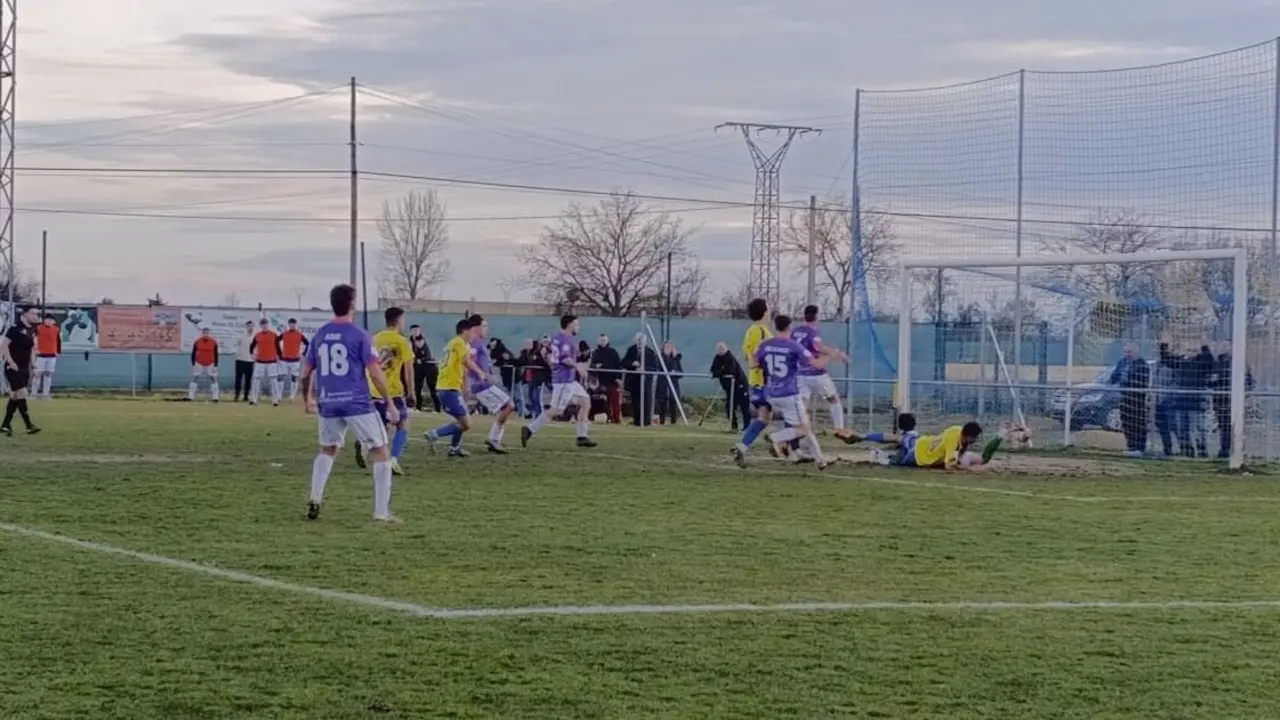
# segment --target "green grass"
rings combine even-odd
[[[449,608],[550,605],[916,601],[1248,600],[1280,598],[1280,491],[1267,479],[1223,476],[1203,465],[1155,462],[1133,477],[1044,479],[836,467],[822,475],[761,461],[745,474],[726,463],[727,434],[670,428],[596,428],[600,448],[576,451],[566,428],[549,429],[525,452],[447,462],[412,444],[392,502],[403,527],[373,524],[370,478],[341,457],[319,522],[302,519],[316,427],[299,409],[97,400],[33,403],[45,434],[0,440],[0,522],[305,585]],[[1280,716],[1280,608],[983,611],[890,609],[845,613],[702,614],[435,620],[241,583],[0,531],[0,718],[706,718],[1255,718]],[[969,488],[1039,493],[1044,497],[981,492]],[[416,416],[419,431],[438,419]]]

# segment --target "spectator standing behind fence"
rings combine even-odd
[[[610,423],[621,424],[621,397],[622,391],[619,378],[622,361],[616,349],[611,346],[609,337],[602,333],[598,338],[596,347],[592,352],[589,366],[607,397],[607,416]]]
[[[658,354],[646,344],[644,333],[637,333],[634,342],[627,350],[622,360],[622,364],[625,375],[625,387],[630,397],[633,421],[636,426],[650,426],[654,411],[654,373],[659,370]]]
[[[436,385],[438,374],[438,367],[435,362],[428,344],[420,326],[415,324],[410,327],[410,344],[413,350],[414,356],[413,360],[415,409],[422,411],[426,410],[423,390],[426,389],[431,401],[431,406],[434,412],[440,412],[440,401],[437,394]]]
[[[1209,385],[1213,392],[1212,404],[1220,439],[1218,457],[1222,459],[1229,458],[1231,449],[1232,421],[1230,392],[1232,369],[1232,343],[1229,339],[1219,342]],[[1246,390],[1252,390],[1254,385],[1251,369],[1246,366]]]
[[[680,381],[683,375],[682,360],[682,355],[678,353],[673,343],[666,341],[661,345],[661,358],[662,364],[658,370],[664,373],[662,377],[657,378],[656,395],[656,405],[659,422],[663,424],[669,421],[673,425],[680,416]]]
[[[536,417],[544,410],[543,396],[550,379],[550,368],[548,357],[550,342],[549,336],[544,336],[529,350],[528,359],[526,381],[529,387],[529,407],[530,417]]]
[[[514,398],[517,372],[518,358],[505,344],[500,338],[491,338],[488,343],[488,347],[492,364],[499,376],[500,383],[510,397]]]
[[[1146,391],[1150,384],[1150,370],[1146,360],[1142,358],[1138,347],[1135,343],[1129,342],[1124,345],[1122,360],[1118,362],[1110,378],[1110,384],[1119,386],[1122,390],[1122,397],[1120,407],[1121,423],[1126,442],[1125,455],[1131,457],[1142,457],[1145,453],[1147,442],[1147,400]]]
[[[1153,388],[1155,392],[1155,427],[1160,438],[1163,456],[1172,457],[1176,451],[1176,409],[1178,380],[1175,371],[1162,362],[1156,364],[1151,372]]]
[[[530,415],[530,409],[532,405],[530,396],[532,391],[531,378],[533,359],[533,351],[535,344],[533,340],[526,338],[522,343],[521,350],[517,357],[516,364],[516,377],[520,386],[515,396],[518,414],[523,418],[529,419]]]
[[[1173,402],[1173,424],[1180,448],[1180,454],[1186,457],[1208,457],[1207,444],[1207,431],[1205,422],[1206,404],[1211,377],[1214,367],[1214,358],[1207,345],[1200,346],[1198,350],[1192,345],[1181,355],[1173,354],[1167,336],[1162,336],[1159,348],[1160,362],[1173,370],[1177,381],[1176,385],[1177,393]]]
[[[750,411],[747,390],[747,378],[740,364],[723,341],[716,344],[716,353],[711,365],[710,373],[712,377],[718,380],[725,395],[725,411],[733,432],[739,431],[739,417],[744,428],[750,422]]]
[[[254,358],[252,348],[254,337],[254,326],[252,322],[246,322],[242,333],[237,339],[235,346],[234,389],[233,401],[241,401],[248,402],[251,388],[254,368]]]

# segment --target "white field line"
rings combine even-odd
[[[541,616],[622,616],[679,614],[790,613],[943,612],[978,613],[1021,611],[1066,611],[1097,610],[1166,612],[1184,610],[1280,610],[1280,599],[1234,600],[1193,599],[1130,601],[881,601],[756,604],[751,603],[574,605],[446,609],[375,596],[328,589],[282,581],[266,577],[69,537],[22,526],[0,523],[0,532],[70,546],[80,550],[125,558],[229,581],[348,604],[396,612],[413,616],[441,620],[519,618]]]
[[[858,482],[930,489],[937,489],[1043,500],[1091,504],[1114,503],[1157,503],[1164,502],[1189,504],[1202,503],[1280,503],[1280,496],[1177,496],[1141,495],[1085,496],[1044,493],[1003,488],[875,476],[842,474],[832,469],[818,471],[806,466],[800,471],[754,465],[745,470],[727,465],[693,460],[678,460],[604,453],[593,450],[542,450],[541,453],[568,456],[587,456],[634,462],[643,465],[675,465],[742,475],[763,475],[787,477],[821,477]],[[769,461],[775,466],[783,463]]]

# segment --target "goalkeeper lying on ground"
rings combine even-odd
[[[976,421],[949,427],[937,435],[920,435],[916,430],[916,419],[911,413],[902,413],[898,419],[899,433],[879,433],[855,434],[844,441],[850,444],[862,441],[868,441],[897,446],[895,451],[872,450],[870,461],[876,464],[939,469],[962,469],[977,471],[986,467],[1004,440],[1013,436],[1025,436],[1026,431],[1006,424],[1002,428],[1000,434],[986,444],[980,456],[968,449],[975,446],[982,434],[982,427]]]

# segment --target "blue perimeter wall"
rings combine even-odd
[[[54,385],[64,388],[83,388],[157,390],[186,388],[191,374],[188,353],[100,352],[66,354],[59,361]],[[681,387],[688,396],[719,393],[718,384],[707,376],[717,342],[724,342],[741,361],[740,345],[748,321],[719,319],[672,318],[669,336],[683,356],[683,366],[688,376]],[[871,323],[860,323],[855,330],[852,369],[832,364],[831,375],[883,382],[854,384],[857,396],[891,397],[898,342],[898,327],[892,323],[875,323],[873,339]],[[555,318],[536,316],[489,316],[490,336],[502,339],[512,351],[518,353],[523,340],[553,333],[559,328]],[[642,324],[637,318],[583,317],[579,336],[594,347],[599,334],[607,334],[621,355],[633,341]],[[935,326],[920,325],[913,328],[913,379],[933,379],[936,367]],[[437,354],[451,335],[456,316],[410,312],[407,325],[422,324],[432,350]],[[1045,349],[1024,349],[1023,364],[1035,364],[1045,357],[1048,365],[1066,365],[1066,342],[1050,339]],[[1097,357],[1083,357],[1077,347],[1077,364],[1112,364],[1119,355],[1119,342],[1093,348]],[[848,325],[832,320],[822,324],[824,342],[845,350]],[[945,351],[951,362],[973,362],[975,351],[970,342],[968,347],[951,346]],[[221,386],[229,388],[233,379],[233,358],[228,355],[220,366]],[[663,334],[660,318],[649,322],[660,341]],[[378,329],[381,318],[370,314],[370,329]]]

